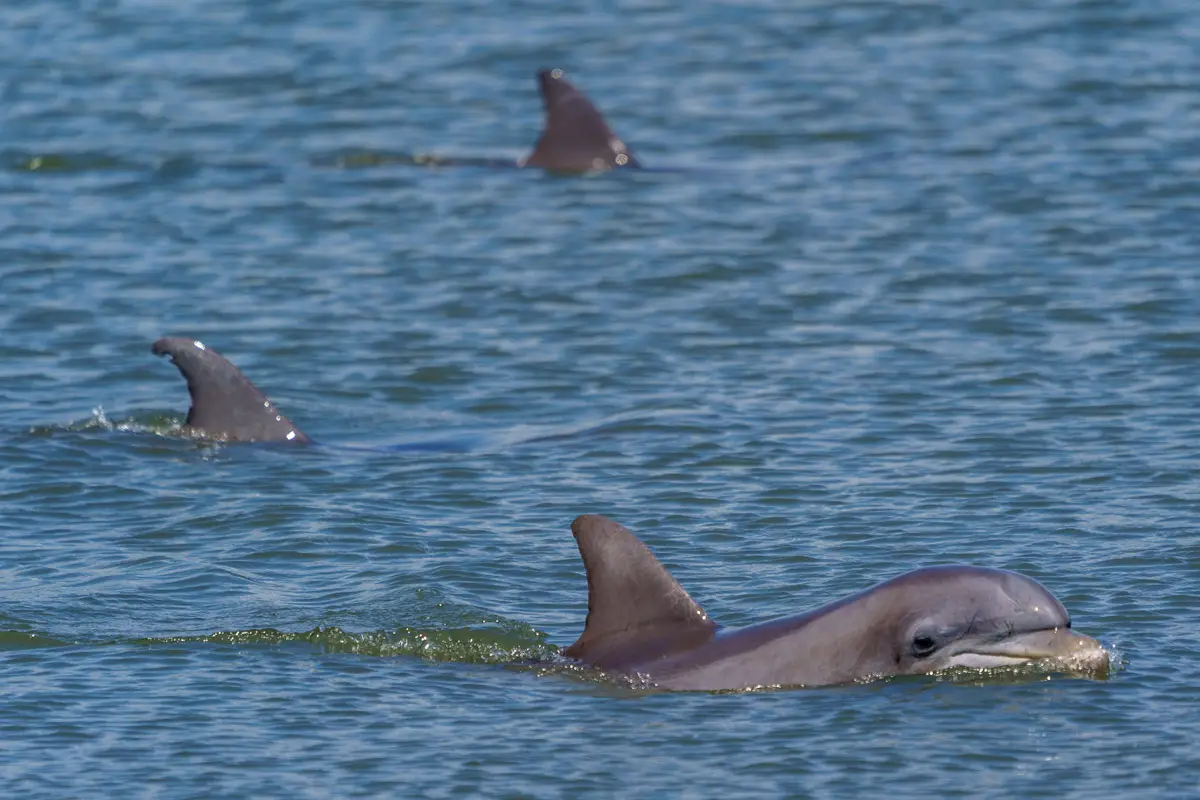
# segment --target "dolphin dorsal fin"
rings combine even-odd
[[[566,656],[603,668],[616,668],[633,661],[644,662],[699,643],[711,637],[717,626],[660,563],[649,549],[624,526],[599,515],[586,515],[576,518],[571,527],[586,569],[589,593],[589,610],[584,632],[576,642],[563,652]]]
[[[527,167],[539,167],[550,171],[565,172],[586,172],[617,167],[636,167],[640,166],[623,142],[611,130],[601,114],[586,96],[565,79],[562,70],[540,70],[537,75],[545,110],[545,119],[542,133],[533,151],[520,165]]]
[[[191,402],[185,426],[195,435],[229,440],[306,443],[310,441],[304,433],[279,412],[260,390],[256,387],[228,360],[199,341],[184,337],[170,337],[157,340],[152,346],[153,354],[169,356],[186,380]]]

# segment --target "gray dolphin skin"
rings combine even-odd
[[[1045,662],[1051,668],[1101,677],[1107,674],[1109,656],[1098,641],[1071,631],[1069,615],[1059,601],[1038,583],[1022,575],[1004,570],[967,566],[940,566],[912,571],[810,612],[739,629],[724,629],[712,621],[655,558],[651,551],[626,528],[600,515],[579,516],[571,526],[587,571],[589,610],[583,634],[563,655],[610,673],[639,677],[663,689],[712,691],[842,684],[889,676],[927,674],[955,667],[984,668]]]
[[[256,387],[228,360],[199,341],[184,337],[169,337],[157,340],[151,347],[153,354],[169,356],[186,380],[191,402],[183,432],[189,435],[226,441],[310,444],[310,438],[279,412],[260,390]]]
[[[545,121],[543,131],[532,153],[518,164],[523,167],[536,167],[555,172],[586,172],[621,167],[640,167],[639,163],[609,127],[600,113],[584,94],[567,81],[560,69],[538,71],[537,76],[545,110]]]

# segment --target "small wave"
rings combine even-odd
[[[240,646],[269,646],[304,645],[325,653],[343,653],[379,657],[409,656],[435,661],[486,664],[505,664],[542,661],[558,657],[558,648],[546,641],[546,635],[529,626],[513,624],[504,628],[485,628],[422,629],[407,627],[395,630],[364,633],[349,633],[337,627],[319,627],[307,632],[286,632],[271,628],[216,632],[205,636],[138,639],[135,643],[149,646],[186,643],[210,643]]]
[[[120,419],[110,419],[101,406],[93,409],[90,417],[64,424],[35,426],[29,429],[31,434],[46,436],[61,432],[89,432],[93,431],[147,433],[165,436],[178,436],[184,421],[177,416],[158,412],[136,412]]]
[[[318,167],[344,169],[358,169],[385,166],[414,166],[431,168],[444,167],[466,167],[517,168],[516,159],[506,159],[479,157],[456,157],[442,156],[426,153],[393,153],[378,151],[358,151],[352,150],[313,159],[312,164]]]
[[[287,632],[271,628],[219,631],[207,635],[106,640],[91,642],[95,647],[131,644],[151,647],[192,643],[276,647],[298,645],[325,653],[343,653],[375,657],[407,656],[442,662],[507,665],[551,663],[559,658],[559,649],[546,641],[546,634],[526,625],[513,623],[501,628],[470,628],[426,629],[406,627],[391,631],[352,633],[333,626],[316,628],[306,632]],[[71,642],[40,634],[14,630],[0,630],[0,651],[63,647],[84,642]]]
[[[207,166],[212,167],[243,170],[248,169],[269,169],[272,165],[265,163],[247,162],[243,160],[209,164],[204,164],[191,155],[182,154],[164,158],[141,158],[92,152],[70,153],[6,151],[0,153],[0,164],[6,165],[9,171],[50,175],[68,175],[99,172],[114,173],[141,173],[154,176],[158,180],[176,180],[192,176]]]
[[[133,171],[146,168],[141,165],[107,155],[96,153],[65,154],[64,153],[10,153],[8,158],[9,168],[15,172],[64,173],[76,173],[94,171]]]
[[[650,410],[634,410],[612,414],[602,418],[580,423],[553,426],[535,425],[523,425],[512,428],[502,437],[497,437],[497,441],[504,446],[532,443],[548,442],[566,439],[597,437],[614,434],[657,432],[675,432],[682,428],[694,427],[707,430],[716,422],[715,418],[706,420],[694,410],[679,408],[663,408]]]
[[[61,647],[68,646],[72,643],[46,636],[22,631],[6,630],[0,630],[0,651]]]

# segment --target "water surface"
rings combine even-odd
[[[1198,247],[1200,223],[1200,18],[1187,2],[893,3],[400,3],[287,0],[260,4],[32,1],[0,10],[0,676],[0,777],[14,796],[849,796],[887,788],[895,796],[1185,796],[1199,783],[1200,546]],[[551,655],[583,629],[587,589],[568,523],[583,512],[605,513],[636,530],[714,618],[734,626],[804,610],[914,567],[960,561],[1019,570],[1043,582],[1120,661],[1109,681],[896,679],[855,687],[726,695],[638,693],[559,670],[512,666]],[[517,158],[533,145],[541,117],[534,70],[562,66],[645,164],[677,170],[570,179],[511,169],[335,166],[349,155]],[[187,412],[184,382],[148,345],[163,334],[196,336],[231,358],[323,447],[211,446],[163,434]],[[462,447],[404,449],[436,438]]]

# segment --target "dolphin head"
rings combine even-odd
[[[1044,587],[1032,579],[1010,571],[978,567],[950,566],[921,569],[901,576],[877,587],[885,604],[898,611],[890,643],[896,674],[925,674],[958,667],[985,668],[1020,665],[1046,661],[1072,671],[1096,672],[1108,669],[1108,654],[1097,640],[1071,631],[1071,618],[1061,603]]]

